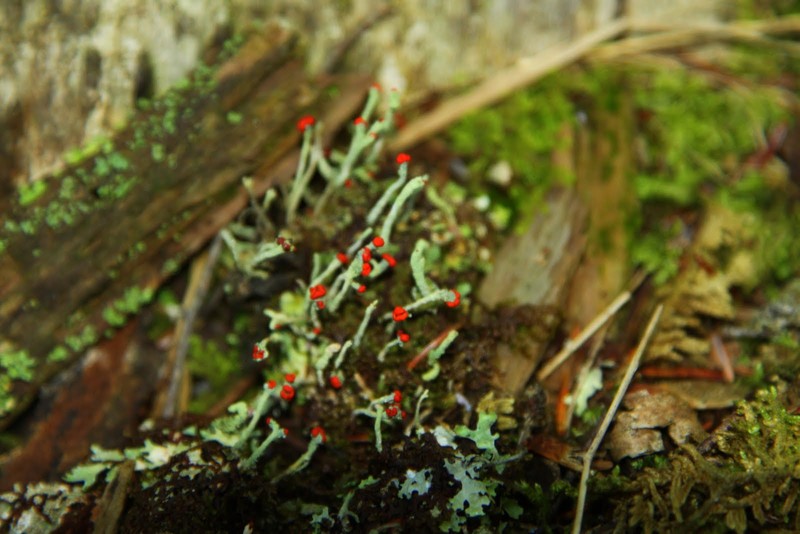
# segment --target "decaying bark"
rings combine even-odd
[[[14,383],[15,407],[0,419],[3,429],[30,400],[39,385],[95,341],[140,303],[188,257],[199,249],[246,204],[240,181],[241,176],[253,175],[257,192],[265,190],[269,184],[292,175],[298,137],[293,122],[306,112],[322,118],[329,133],[354,113],[366,92],[367,82],[354,78],[309,79],[299,62],[294,60],[295,38],[284,31],[276,30],[248,41],[237,54],[214,71],[199,72],[193,79],[136,114],[113,139],[99,145],[97,153],[44,180],[47,188],[40,194],[11,200],[0,208],[6,222],[0,234],[0,352],[24,350],[36,362],[33,381]]]

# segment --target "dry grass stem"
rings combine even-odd
[[[633,292],[639,285],[643,279],[643,276],[637,274],[630,288],[619,295],[584,328],[575,338],[569,339],[559,353],[544,365],[537,375],[537,379],[541,381],[545,380],[549,376],[596,332],[626,303],[630,300]]]
[[[628,365],[624,376],[597,432],[583,458],[583,465],[579,487],[575,518],[573,523],[572,534],[580,534],[587,489],[588,480],[591,470],[592,461],[600,445],[633,378],[645,349],[655,330],[663,310],[663,304],[660,304],[653,314],[631,360]]]
[[[513,66],[494,74],[467,93],[454,97],[432,111],[408,124],[389,144],[389,152],[395,152],[403,150],[443,129],[468,113],[498,102],[515,91],[525,87],[546,75],[579,59],[604,41],[618,36],[628,30],[628,19],[620,19],[585,35],[571,43],[554,46],[531,58],[522,58]]]
[[[518,90],[530,85],[548,74],[583,58],[606,61],[619,59],[623,57],[702,45],[712,42],[729,41],[740,41],[786,47],[787,43],[772,39],[776,35],[800,31],[800,17],[785,17],[780,19],[761,21],[739,21],[728,23],[693,25],[688,27],[635,21],[628,18],[620,18],[586,34],[573,42],[553,46],[531,57],[519,59],[516,64],[492,75],[470,91],[451,98],[432,111],[408,124],[389,144],[389,151],[400,152],[440,131],[469,113],[498,102]],[[628,32],[637,34],[613,43],[602,44]]]
[[[185,365],[189,347],[189,340],[196,318],[203,303],[210,284],[212,272],[220,253],[222,241],[220,237],[216,237],[208,250],[194,261],[190,273],[189,284],[184,297],[181,316],[176,326],[175,340],[167,356],[167,365],[169,370],[169,383],[167,389],[156,402],[153,412],[157,417],[170,418],[185,411],[185,402],[186,396],[180,393],[188,391],[186,380],[187,375]],[[180,402],[182,396],[184,401]]]

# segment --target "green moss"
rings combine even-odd
[[[189,89],[191,86],[191,82],[187,77],[183,77],[177,80],[173,86],[174,89],[178,91],[183,91]]]
[[[115,301],[113,305],[119,312],[129,314],[135,313],[144,305],[150,302],[153,296],[153,291],[148,288],[143,289],[138,287],[132,287],[127,289],[122,297]]]
[[[47,362],[59,362],[63,361],[67,359],[69,355],[69,351],[63,346],[59,345],[50,351],[47,357]]]
[[[162,273],[166,275],[170,275],[176,272],[180,267],[180,262],[172,258],[170,258],[163,263],[162,269]]]
[[[189,340],[188,367],[193,376],[206,384],[208,388],[204,393],[193,398],[190,405],[190,411],[197,413],[203,413],[221,398],[225,393],[230,384],[230,379],[241,371],[238,346],[226,347],[213,340],[206,340],[197,335],[192,335]]]
[[[76,165],[94,156],[106,147],[111,142],[108,138],[103,136],[99,136],[90,140],[83,146],[69,150],[64,156],[64,160],[70,165]]]
[[[679,263],[683,252],[680,246],[675,245],[682,229],[680,224],[676,222],[665,227],[655,227],[649,232],[639,238],[631,240],[631,258],[634,263],[640,265],[651,274],[655,283],[660,286],[674,277],[679,272]]]
[[[241,123],[243,119],[242,113],[238,113],[232,111],[227,113],[226,118],[227,122],[234,125],[237,125]]]
[[[800,234],[797,230],[800,226],[800,206],[787,195],[783,195],[780,191],[770,190],[760,181],[764,190],[769,191],[771,199],[764,204],[751,204],[748,209],[743,208],[740,213],[750,213],[755,223],[753,229],[756,266],[762,279],[770,282],[783,283],[789,280],[800,271]]]
[[[682,206],[697,204],[705,183],[721,183],[738,168],[744,158],[758,149],[760,141],[754,133],[767,130],[786,117],[773,90],[762,88],[747,92],[714,86],[706,77],[677,69],[658,69],[634,75],[634,96],[637,106],[652,116],[644,126],[645,172],[638,174],[634,182],[638,196],[643,200],[664,200]],[[726,161],[733,162],[733,166],[726,165]]]
[[[46,191],[47,187],[45,180],[38,180],[31,183],[25,183],[20,186],[18,190],[19,200],[19,205],[26,206],[34,202]]]
[[[35,233],[36,227],[32,220],[23,220],[19,222],[19,228],[21,232],[27,235],[32,235]]]
[[[106,158],[102,157],[97,157],[94,161],[94,165],[93,172],[96,176],[100,177],[104,177],[108,176],[111,172],[111,167]]]
[[[162,144],[156,143],[151,146],[151,155],[152,159],[156,162],[162,162],[165,158],[165,149]]]
[[[0,369],[3,369],[2,374],[13,380],[29,381],[33,379],[33,370],[36,364],[35,360],[24,350],[20,349],[5,349],[0,351]]]
[[[800,446],[797,441],[800,430],[800,416],[788,412],[778,397],[775,387],[759,392],[754,400],[739,403],[736,415],[713,436],[715,447],[706,457],[690,446],[672,453],[667,466],[646,469],[632,484],[630,497],[617,502],[617,519],[649,531],[671,531],[679,528],[694,531],[707,531],[725,526],[739,532],[769,528],[787,528],[794,531],[800,528],[800,512],[795,503],[800,490],[800,474],[796,468],[800,463]]]
[[[238,33],[233,35],[229,38],[225,40],[222,47],[221,60],[223,61],[234,56],[245,42],[245,37],[242,33]]]
[[[730,14],[734,17],[740,19],[767,19],[787,15],[800,13],[800,4],[795,0],[737,0],[728,7]]]
[[[130,177],[122,175],[116,175],[114,180],[113,187],[110,193],[110,197],[114,199],[123,199],[131,191],[138,181],[138,177]]]
[[[635,99],[641,115],[648,118],[641,124],[641,163],[633,182],[641,204],[641,211],[630,218],[632,260],[653,274],[657,283],[664,283],[677,273],[682,248],[679,244],[682,230],[681,223],[658,218],[658,214],[674,213],[676,208],[700,208],[708,201],[719,202],[758,222],[759,229],[754,231],[761,278],[784,280],[800,267],[797,255],[800,243],[793,230],[800,217],[797,209],[787,204],[784,194],[768,184],[761,173],[747,170],[746,159],[759,150],[762,141],[757,133],[769,131],[777,124],[786,120],[788,111],[782,107],[778,96],[769,86],[756,86],[748,90],[716,85],[705,76],[677,69],[656,69],[637,72],[632,75]]]
[[[513,180],[506,191],[499,189],[492,192],[493,200],[512,207],[510,213],[523,225],[532,211],[529,206],[540,204],[545,194],[555,184],[571,183],[575,178],[552,164],[551,156],[554,151],[569,148],[569,136],[561,135],[565,127],[573,126],[576,121],[574,107],[565,88],[565,79],[560,76],[551,76],[530,89],[515,93],[499,105],[472,113],[454,125],[447,133],[454,149],[468,158],[470,171],[481,181],[492,165],[502,161],[507,162],[513,171]]]
[[[102,315],[103,319],[111,326],[115,327],[119,327],[125,324],[126,320],[124,314],[120,312],[113,306],[108,306],[103,310]]]
[[[117,152],[112,152],[108,157],[108,162],[112,169],[116,171],[124,171],[129,169],[130,164],[126,158],[121,154]]]
[[[80,352],[84,347],[81,341],[79,336],[75,335],[70,335],[65,338],[64,342],[69,348],[73,352]]]
[[[91,325],[87,325],[78,333],[69,336],[63,341],[72,352],[78,353],[95,344],[99,338],[99,336],[95,328]]]
[[[758,213],[765,226],[758,236],[777,235],[777,239],[758,240],[767,275],[783,281],[800,267],[799,242],[791,228],[797,227],[798,215],[781,201],[786,195],[770,190],[762,177],[746,174],[736,181],[747,157],[758,150],[763,140],[757,135],[788,119],[779,94],[768,85],[755,85],[745,90],[719,85],[701,73],[675,68],[632,68],[603,65],[587,69],[571,69],[546,78],[532,88],[513,95],[497,106],[471,114],[451,128],[448,134],[455,150],[466,157],[474,177],[481,181],[482,194],[489,193],[491,210],[504,209],[495,227],[502,228],[510,221],[516,229],[525,224],[546,192],[554,185],[572,180],[552,165],[553,152],[569,148],[569,129],[592,128],[591,117],[593,108],[613,112],[621,107],[621,84],[629,85],[638,117],[637,154],[639,158],[629,177],[640,203],[637,211],[626,215],[629,222],[631,261],[654,275],[658,283],[667,282],[678,270],[678,260],[683,251],[678,241],[679,223],[659,220],[659,214],[674,213],[675,208],[700,208],[710,195],[734,197],[743,211]],[[490,167],[501,160],[509,164],[514,174],[507,188],[484,185]],[[751,58],[780,72],[782,54],[764,55],[759,49],[743,48],[734,57]],[[585,122],[576,120],[577,115],[589,116]]]
[[[25,350],[12,347],[5,343],[0,343],[0,418],[13,410],[17,405],[18,400],[12,393],[13,381],[31,381],[34,377],[34,370],[36,366],[36,362]]]
[[[164,115],[162,121],[162,125],[163,129],[166,133],[171,135],[176,133],[177,129],[177,125],[176,121],[178,112],[175,108],[170,108]]]
[[[77,186],[76,180],[71,176],[67,176],[63,178],[62,177],[58,196],[60,200],[68,200],[72,199],[75,195]]]
[[[96,137],[81,147],[70,150],[64,156],[65,162],[74,169],[59,171],[53,178],[63,177],[57,195],[46,205],[33,207],[32,213],[21,212],[14,221],[6,221],[5,228],[9,233],[24,233],[33,236],[43,224],[53,230],[59,230],[75,224],[81,217],[128,195],[139,182],[139,178],[125,174],[133,167],[129,156],[118,150],[113,141],[105,137]],[[171,168],[177,168],[178,158],[173,154],[168,156],[166,143],[156,142],[166,135],[178,134],[178,118],[184,111],[200,102],[215,86],[214,74],[216,66],[204,66],[197,69],[191,81],[183,80],[161,97],[153,102],[139,101],[140,117],[134,117],[129,128],[133,138],[125,144],[128,149],[137,150],[149,147],[150,157],[157,162],[166,161]],[[18,206],[23,207],[32,205],[45,194],[48,182],[39,181],[19,188]],[[186,99],[186,92],[191,92],[193,99]]]

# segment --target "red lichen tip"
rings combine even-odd
[[[329,380],[330,384],[333,388],[339,390],[342,386],[342,382],[340,378],[336,375],[332,375]]]
[[[287,239],[279,235],[276,239],[276,243],[282,247],[285,252],[293,252],[295,249],[294,245]]]
[[[365,125],[366,123],[365,119],[364,118],[359,116],[355,119],[354,120],[354,124],[357,125]]]
[[[391,254],[385,253],[381,255],[382,259],[386,261],[390,267],[394,268],[397,264],[396,260]]]
[[[396,306],[393,311],[392,317],[395,322],[400,322],[404,321],[408,318],[409,314],[406,309],[400,306]]]
[[[369,263],[364,263],[362,266],[362,273],[361,271],[362,276],[368,276],[372,271],[372,265]]]
[[[322,330],[321,327],[317,326],[312,329],[312,331],[314,335],[318,335],[320,334]]]
[[[363,284],[362,284],[357,288],[357,292],[361,294],[363,294],[366,290],[367,289],[365,285]]]
[[[255,361],[260,361],[264,359],[265,357],[265,351],[261,349],[258,345],[254,345],[253,347],[252,358]]]
[[[398,389],[393,392],[394,398],[394,402],[399,404],[402,400],[402,392]]]
[[[284,375],[287,382],[292,383],[294,382],[296,378],[296,374],[292,373],[288,373]]]
[[[319,285],[311,286],[309,289],[310,298],[313,300],[316,300],[326,295],[326,289],[324,285],[320,284]]]
[[[289,401],[293,399],[295,395],[295,391],[294,387],[288,384],[284,384],[282,388],[280,395],[283,400]]]
[[[315,426],[311,431],[311,436],[314,438],[320,436],[322,441],[324,444],[327,440],[327,436],[325,430],[320,426]]]
[[[322,311],[325,307],[325,302],[321,300],[317,300],[319,301],[316,301],[317,308]]]
[[[373,245],[378,248],[379,248],[385,245],[385,240],[380,236],[375,236],[372,240]]]
[[[266,384],[269,389],[274,389],[276,386],[276,381],[271,379],[272,380],[268,380],[267,384]]]
[[[347,256],[344,252],[340,252],[336,254],[336,256],[337,260],[344,265],[348,264],[349,261]]]
[[[362,259],[365,263],[370,261],[372,258],[372,250],[368,247],[364,247],[363,251],[362,252]]]
[[[405,153],[401,153],[397,155],[396,160],[397,164],[400,165],[405,163],[409,163],[411,161],[411,157],[409,154]]]
[[[396,406],[390,406],[385,409],[385,411],[386,415],[390,418],[394,417],[398,414],[398,410]]]
[[[410,339],[410,335],[402,330],[398,330],[397,335],[399,340],[403,343],[407,343]]]
[[[300,132],[304,132],[308,127],[313,126],[315,122],[315,118],[311,115],[307,115],[300,118],[297,122],[296,127]]]
[[[371,88],[372,88],[378,91],[382,91],[382,87],[381,86],[378,82],[374,82],[373,84],[372,82]]]
[[[446,301],[446,305],[451,308],[457,307],[460,304],[461,296],[459,292],[453,289],[451,291],[455,296],[454,300],[450,301]]]

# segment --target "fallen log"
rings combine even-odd
[[[292,175],[299,135],[293,126],[298,117],[308,113],[321,117],[330,133],[355,113],[367,90],[367,80],[353,76],[310,77],[296,58],[296,39],[288,32],[279,29],[251,38],[227,59],[221,58],[215,67],[199,67],[192,77],[155,101],[141,105],[128,124],[113,137],[69,154],[64,170],[20,190],[17,198],[0,200],[4,223],[0,229],[0,429],[6,428],[33,399],[38,387],[104,336],[109,336],[152,298],[155,290],[242,209],[248,200],[239,181],[244,176],[252,176],[256,193]]]

